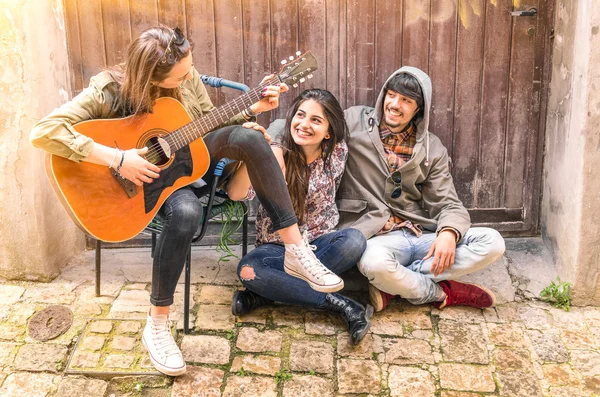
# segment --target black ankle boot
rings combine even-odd
[[[236,316],[240,316],[248,313],[258,307],[272,303],[273,301],[256,294],[248,290],[237,290],[234,294],[232,300],[232,314]]]
[[[325,309],[331,311],[341,314],[348,327],[348,329],[351,339],[354,344],[358,344],[366,334],[370,327],[370,319],[373,313],[373,307],[368,304],[366,308],[359,303],[349,298],[336,293],[328,293],[326,296],[326,304]]]

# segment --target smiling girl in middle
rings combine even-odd
[[[301,232],[313,247],[315,256],[333,273],[340,274],[354,266],[361,256],[366,246],[365,237],[357,229],[334,230],[340,217],[335,203],[335,195],[340,183],[348,153],[347,141],[348,131],[341,106],[329,91],[318,89],[311,89],[303,92],[295,99],[287,114],[285,127],[280,143],[273,144],[273,149],[281,163]],[[291,264],[284,261],[285,248],[280,238],[270,230],[271,221],[264,210],[259,206],[256,222],[257,240],[255,249],[242,258],[238,266],[238,276],[247,289],[234,294],[231,311],[237,316],[245,314],[257,307],[274,301],[305,306],[339,313],[346,322],[353,343],[358,343],[368,331],[373,308],[369,304],[365,307],[356,301],[337,293],[318,292],[310,287],[310,281]],[[242,169],[235,174],[228,186],[228,194],[231,199],[238,200],[254,197],[247,174]],[[265,130],[256,123],[245,123],[245,127],[260,130],[270,140]],[[308,268],[314,273],[322,270]]]

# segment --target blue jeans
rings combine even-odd
[[[261,296],[274,301],[290,304],[307,306],[313,308],[323,308],[326,294],[312,289],[305,281],[287,274],[283,269],[285,252],[285,246],[274,244],[265,244],[259,246],[242,258],[238,265],[238,276],[245,287],[249,290]],[[314,240],[311,244],[317,247],[315,255],[326,267],[336,274],[340,274],[356,265],[366,247],[366,240],[363,234],[355,229],[350,228],[337,231],[333,231]],[[254,271],[254,277],[244,279],[239,275],[244,267],[251,267]]]
[[[443,292],[437,281],[454,279],[483,268],[497,260],[504,253],[505,247],[504,240],[496,230],[489,228],[470,228],[464,237],[457,245],[455,255],[455,261],[452,267],[436,277],[431,271],[431,267],[434,257],[423,260],[436,238],[436,234],[431,232],[424,232],[421,237],[416,237],[409,229],[405,228],[379,236],[375,236],[368,240],[366,249],[358,264],[359,271],[368,278],[370,283],[382,291],[395,295],[399,295],[414,304],[422,304],[436,301],[443,296]]]
[[[243,161],[247,166],[250,179],[259,200],[273,221],[273,227],[275,231],[298,223],[294,212],[285,181],[279,165],[269,145],[260,132],[238,126],[228,126],[212,132],[203,138],[211,157],[210,167],[204,179],[211,187],[214,169],[219,160],[224,157]],[[184,267],[186,256],[193,237],[199,226],[203,209],[193,188],[185,187],[172,193],[159,210],[164,219],[163,229],[158,238],[153,260],[151,303],[156,306],[168,306],[172,304],[176,286]]]

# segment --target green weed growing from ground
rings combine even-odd
[[[550,285],[543,289],[540,294],[540,297],[554,306],[562,309],[566,311],[570,311],[572,295],[572,284],[569,282],[564,282],[560,280],[560,277],[557,277],[556,284],[553,280]]]

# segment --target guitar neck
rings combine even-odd
[[[280,83],[281,78],[277,75],[263,82],[257,87],[195,120],[183,126],[169,134],[163,139],[169,144],[172,153],[188,145],[195,140],[200,138],[229,120],[234,116],[238,114],[263,98],[262,93],[263,88]]]

